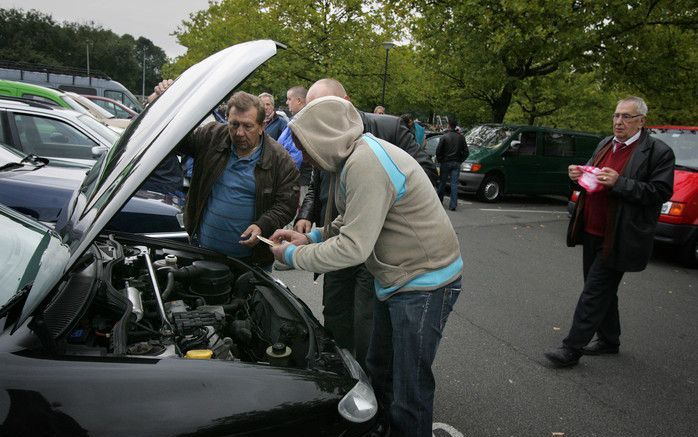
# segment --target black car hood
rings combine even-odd
[[[57,270],[52,281],[46,281],[40,288],[35,286],[31,291],[31,299],[24,307],[17,327],[36,309],[36,305],[29,305],[30,301],[38,304],[43,298],[62,278],[103,230],[105,226],[122,207],[156,167],[194,127],[200,123],[216,105],[262,64],[277,52],[277,48],[282,46],[271,40],[260,40],[235,45],[218,52],[186,70],[162,95],[134,120],[111,150],[101,157],[86,176],[82,184],[74,193],[69,204],[56,227],[64,247],[68,248],[70,256],[62,260],[62,268]]]

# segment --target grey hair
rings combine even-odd
[[[638,113],[644,116],[648,114],[648,108],[646,102],[641,97],[635,96],[632,96],[625,98],[618,101],[618,104],[628,102],[630,102],[634,104]]]
[[[272,106],[276,105],[275,104],[275,101],[273,96],[269,93],[265,92],[258,95],[260,96],[258,96],[261,100],[263,97],[267,97],[270,98]]]

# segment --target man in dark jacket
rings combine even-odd
[[[435,153],[437,161],[440,163],[440,179],[437,194],[442,203],[446,188],[446,184],[450,182],[450,195],[449,208],[452,212],[456,210],[458,197],[458,183],[461,163],[468,157],[469,153],[465,139],[460,133],[456,132],[456,123],[454,119],[449,119],[448,122],[449,129],[439,140]]]
[[[178,146],[178,151],[194,158],[193,173],[184,212],[185,227],[191,238],[201,246],[260,266],[270,271],[274,256],[265,244],[259,244],[258,236],[268,236],[292,220],[297,209],[299,192],[298,179],[299,173],[293,160],[283,147],[264,132],[263,123],[265,115],[262,101],[256,96],[243,92],[236,92],[227,103],[228,124],[212,122],[196,129],[187,135]],[[162,94],[173,81],[164,81],[154,88],[156,96]]]
[[[375,298],[374,279],[363,264],[356,266],[325,274],[323,285],[323,313],[325,325],[333,334],[339,345],[351,351],[359,363],[365,368],[365,359],[371,333],[373,313],[373,302]],[[436,174],[435,167],[424,150],[420,148],[406,126],[396,116],[371,114],[359,111],[364,127],[364,131],[398,146],[414,157],[432,181]],[[339,214],[336,210],[326,211],[329,188],[329,175],[314,168],[310,186],[297,216],[294,230],[304,233],[310,232],[313,223],[320,227],[330,222]],[[307,104],[320,97],[333,96],[348,99],[347,93],[341,83],[333,79],[321,79],[311,86],[306,97]]]
[[[673,191],[674,155],[671,149],[663,142],[650,136],[643,128],[647,112],[647,105],[640,97],[629,97],[618,102],[613,118],[614,137],[607,137],[599,144],[588,165],[601,169],[585,177],[592,178],[592,184],[581,181],[590,188],[579,197],[568,231],[568,245],[583,244],[583,260],[584,286],[575,311],[571,328],[561,347],[544,355],[557,367],[576,365],[582,355],[618,354],[619,348],[620,327],[617,290],[625,271],[643,271],[651,255],[655,230],[662,204],[670,199]],[[572,164],[568,169],[570,180],[579,182],[584,169]],[[601,185],[601,190],[592,190],[592,185]],[[596,341],[587,347],[596,333]]]

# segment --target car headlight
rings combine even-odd
[[[341,416],[351,422],[360,423],[368,421],[375,416],[378,406],[374,392],[365,373],[359,364],[346,349],[340,349],[340,354],[352,377],[358,380],[357,384],[342,398],[338,405],[338,410]]]
[[[679,202],[668,201],[662,204],[661,210],[661,214],[673,216],[682,216],[684,208],[686,204]]]
[[[465,162],[461,165],[461,171],[466,172],[476,172],[480,170],[481,168],[481,164],[477,163]]]

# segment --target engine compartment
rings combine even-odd
[[[94,244],[91,260],[85,263],[83,276],[96,276],[97,281],[90,281],[92,296],[78,323],[65,330],[60,342],[61,353],[69,355],[86,355],[143,358],[178,358],[232,360],[254,363],[267,363],[274,366],[303,368],[307,365],[312,329],[287,297],[267,277],[224,258],[212,260],[197,253],[143,245],[124,245],[111,236]],[[80,278],[81,274],[73,274],[61,288],[84,286],[88,281]],[[50,332],[56,334],[62,329],[54,323],[50,304],[44,314]]]

